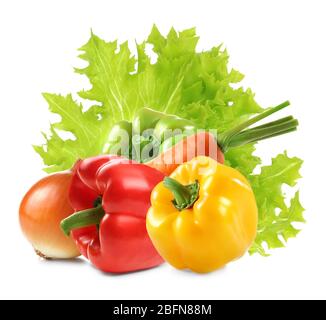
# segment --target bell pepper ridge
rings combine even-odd
[[[155,247],[164,259],[174,267],[180,269],[189,269],[195,272],[203,273],[213,271],[242,256],[246,253],[256,238],[258,218],[258,210],[254,193],[248,181],[239,171],[219,163],[208,157],[197,157],[187,163],[180,165],[171,175],[172,180],[168,179],[158,184],[152,192],[151,201],[152,205],[147,214],[147,229]],[[193,206],[184,211],[177,210],[172,197],[180,192],[181,198],[175,197],[176,202],[184,203],[184,199],[189,199],[190,192],[181,184],[191,185],[195,179],[200,187],[200,195]],[[172,185],[172,195],[170,190]]]
[[[103,155],[79,161],[76,165],[70,188],[69,196],[70,202],[76,213],[62,221],[62,228],[66,234],[70,234],[82,254],[96,267],[104,272],[117,273],[122,273],[151,268],[164,262],[154,247],[146,230],[146,215],[150,205],[150,196],[153,188],[166,177],[161,172],[142,164],[137,163],[125,158],[109,155]]]

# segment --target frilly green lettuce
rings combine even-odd
[[[244,76],[240,72],[228,68],[228,52],[220,46],[198,53],[196,49],[199,38],[193,28],[178,33],[172,28],[166,37],[154,26],[147,40],[137,45],[136,55],[131,54],[127,41],[119,45],[117,41],[107,42],[92,33],[89,41],[80,49],[81,53],[80,58],[87,62],[87,67],[74,70],[89,79],[92,88],[78,92],[79,100],[85,99],[94,103],[86,112],[81,104],[76,102],[71,95],[44,94],[50,110],[61,117],[60,121],[51,125],[49,135],[44,134],[46,141],[44,145],[34,147],[36,151],[43,159],[46,166],[45,171],[50,173],[71,168],[77,159],[96,155],[101,153],[112,125],[121,120],[131,120],[139,109],[145,106],[191,119],[199,128],[216,129],[221,132],[230,128],[262,110],[255,100],[252,90],[242,88],[240,84]],[[276,156],[271,165],[261,167],[261,174],[253,174],[253,170],[262,163],[260,158],[254,155],[254,144],[232,149],[226,152],[226,163],[240,170],[250,181],[255,193],[259,210],[259,218],[258,237],[249,252],[267,255],[265,243],[268,249],[282,247],[288,239],[297,235],[298,230],[293,226],[293,222],[303,222],[303,209],[299,200],[298,192],[287,206],[282,190],[284,184],[295,187],[302,161],[297,158],[289,158],[286,153]],[[61,137],[60,131],[69,132],[74,138],[65,139]],[[150,46],[157,60],[153,63],[147,52]]]

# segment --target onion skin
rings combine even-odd
[[[72,177],[72,173],[67,171],[53,174],[46,177],[37,182],[26,194],[21,203],[19,213],[20,223],[23,233],[32,245],[39,256],[50,259],[71,259],[79,256],[80,254],[73,240],[65,236],[60,227],[61,221],[75,212],[70,204],[68,197]]]

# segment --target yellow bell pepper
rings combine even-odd
[[[146,223],[149,235],[156,249],[165,260],[173,266],[179,269],[188,269],[200,273],[211,272],[244,255],[254,241],[257,229],[258,213],[255,197],[249,183],[244,176],[234,169],[218,163],[213,159],[206,157],[197,157],[191,161],[183,164],[176,169],[172,175],[156,186],[151,195],[152,206],[149,210]]]

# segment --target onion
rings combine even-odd
[[[60,227],[60,222],[64,219],[71,215],[74,211],[69,202],[68,195],[72,176],[72,172],[63,172],[50,175],[37,182],[27,193],[23,199],[19,211],[21,228],[26,237],[34,248],[36,253],[43,258],[50,259],[70,259],[79,256],[80,254],[74,242],[71,238],[65,236]]]

